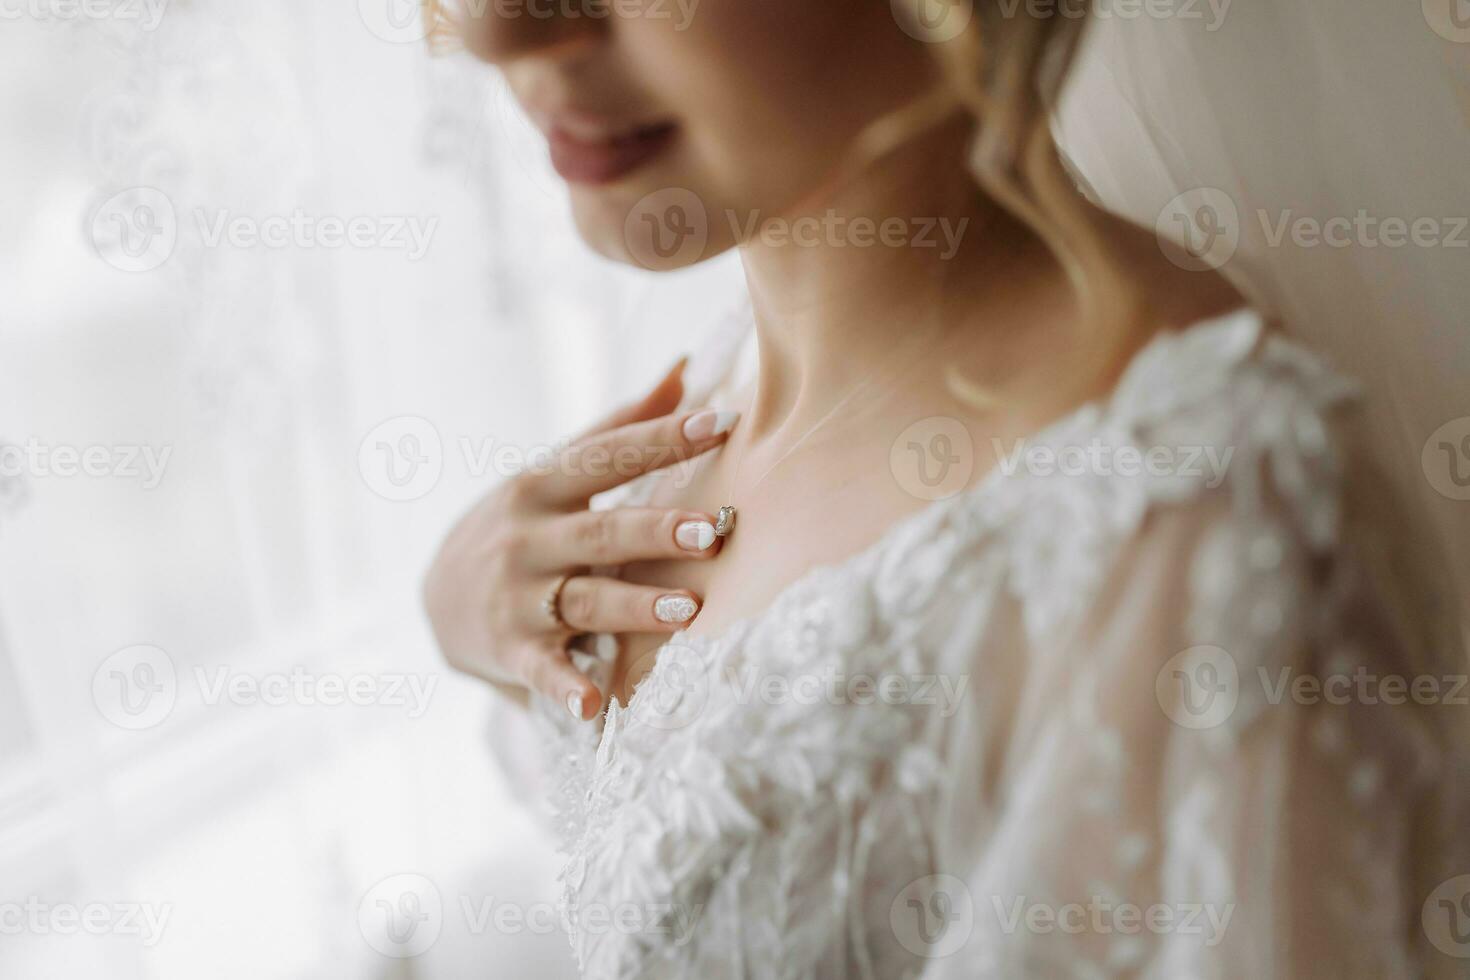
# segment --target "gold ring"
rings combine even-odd
[[[560,608],[561,594],[566,584],[574,575],[569,573],[561,576],[557,579],[541,602],[541,609],[555,628],[565,630],[572,629],[563,617]]]

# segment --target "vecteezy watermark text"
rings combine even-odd
[[[681,32],[689,28],[701,0],[460,0],[465,16],[470,19],[493,17],[510,21],[524,17],[537,20],[601,20],[612,19],[673,21],[673,30]]]
[[[1059,932],[1070,935],[1140,934],[1202,936],[1206,947],[1216,947],[1224,938],[1235,909],[1234,903],[1219,905],[1211,903],[1154,903],[1146,905],[1116,901],[1094,895],[1084,902],[1052,903],[1029,901],[1026,896],[1016,896],[1008,900],[998,896],[992,896],[992,904],[1002,933],[1013,934],[1021,931],[1043,935]]]
[[[1274,216],[1263,209],[1257,212],[1263,236],[1270,248],[1280,247],[1289,240],[1295,247],[1306,248],[1325,247],[1339,249],[1354,247],[1398,249],[1411,246],[1421,248],[1470,248],[1470,217],[1463,216],[1440,218],[1423,216],[1412,219],[1393,216],[1377,216],[1363,208],[1351,216],[1337,216],[1324,219],[1297,214],[1289,208]]]
[[[201,240],[206,248],[226,246],[237,249],[267,248],[330,249],[351,248],[406,252],[409,261],[418,261],[426,254],[439,222],[438,216],[425,218],[409,215],[358,216],[347,218],[332,215],[316,216],[297,208],[290,213],[260,217],[235,214],[226,208],[211,212],[199,207],[194,214]]]
[[[758,703],[770,706],[789,704],[806,706],[829,705],[908,705],[937,708],[941,718],[950,718],[956,713],[963,698],[970,678],[966,675],[954,676],[930,673],[844,673],[831,666],[820,672],[789,674],[764,671],[754,666],[725,669],[725,683],[734,693],[734,701],[743,705]]]
[[[1268,248],[1327,249],[1470,249],[1470,215],[1385,215],[1362,207],[1352,214],[1310,215],[1288,208],[1275,211],[1257,209],[1254,214],[1260,237],[1249,236]],[[1172,263],[1191,271],[1217,270],[1226,266],[1247,239],[1248,223],[1232,195],[1218,188],[1203,187],[1185,191],[1170,201],[1159,214],[1154,227],[1161,250]]]
[[[109,21],[137,23],[141,31],[152,32],[161,24],[170,0],[0,0],[0,20],[13,20],[30,19],[43,22]]]
[[[1206,32],[1213,33],[1221,28],[1234,0],[998,0],[998,7],[1003,17],[1010,19],[1023,15],[1040,21],[1053,17],[1076,18],[1088,17],[1094,20],[1157,20],[1202,21]]]
[[[1339,666],[1319,674],[1300,670],[1288,665],[1272,667],[1257,665],[1252,671],[1242,671],[1234,656],[1219,646],[1197,645],[1176,653],[1155,673],[1156,698],[1167,717],[1178,726],[1191,729],[1212,729],[1227,723],[1242,701],[1273,708],[1283,705],[1375,706],[1428,705],[1470,706],[1470,676],[1456,673],[1382,674],[1363,664]]]
[[[600,478],[618,476],[625,481],[655,469],[670,468],[674,488],[687,487],[698,466],[698,460],[676,463],[678,447],[662,447],[582,445],[567,443],[523,445],[488,437],[459,436],[447,447],[435,424],[419,416],[399,416],[380,423],[359,443],[358,464],[364,483],[377,495],[389,501],[403,502],[423,498],[436,487],[447,463],[455,463],[472,478],[561,475]]]
[[[194,667],[194,675],[204,705],[214,706],[224,703],[239,706],[281,707],[295,705],[311,707],[370,706],[405,707],[409,718],[417,719],[424,714],[438,681],[437,676],[399,673],[366,673],[344,674],[311,672],[298,665],[285,672],[274,672],[257,675],[237,672],[225,665],[210,669]]]
[[[457,915],[456,926],[474,937],[494,933],[505,935],[547,935],[565,926],[592,937],[616,934],[665,937],[670,944],[681,947],[691,941],[705,906],[651,902],[583,903],[563,917],[552,903],[507,900],[493,895],[459,894],[447,902],[434,881],[419,873],[399,873],[380,880],[365,893],[359,905],[358,922],[363,939],[380,954],[396,958],[415,958],[430,949]]]
[[[901,248],[934,249],[941,260],[949,261],[957,254],[970,219],[966,218],[955,220],[945,216],[925,217],[890,217],[844,216],[829,208],[824,214],[789,219],[780,217],[763,219],[759,210],[750,212],[743,221],[734,210],[726,210],[726,218],[736,241],[757,242],[767,247]]]
[[[366,671],[314,671],[298,664],[288,669],[248,673],[223,664],[211,667],[196,665],[182,679],[192,679],[199,703],[207,709],[227,705],[237,708],[318,708],[363,707],[404,709],[411,720],[425,715],[438,683],[438,675]],[[167,651],[145,643],[114,652],[100,664],[93,676],[92,697],[101,716],[121,728],[140,731],[160,725],[174,712],[181,684],[181,675]]]
[[[1154,446],[1146,448],[1130,444],[1109,445],[1096,438],[1086,445],[1070,445],[1059,447],[1044,445],[1028,446],[1024,440],[1017,440],[1008,451],[1001,439],[991,439],[1001,474],[1010,477],[1023,470],[1033,476],[1117,476],[1128,478],[1141,476],[1203,478],[1207,487],[1214,488],[1223,482],[1234,454],[1234,447],[1196,446]]]
[[[439,224],[439,217],[398,214],[359,215],[312,214],[299,207],[287,212],[259,215],[237,213],[229,208],[211,209],[196,206],[192,213],[199,246],[205,249],[334,250],[342,249],[396,251],[405,253],[409,261],[419,261],[427,253]],[[112,195],[97,208],[92,217],[91,234],[98,256],[123,272],[143,273],[167,264],[188,224],[167,194],[154,187],[132,187]]]
[[[130,902],[47,903],[32,894],[23,902],[0,902],[0,935],[55,935],[68,936],[82,934],[97,936],[109,935],[138,937],[143,947],[152,947],[161,940],[173,910],[172,903],[159,905]]]
[[[0,442],[0,478],[26,475],[36,479],[53,478],[138,479],[145,490],[155,489],[162,481],[173,451],[173,446],[91,444],[83,446],[45,443],[33,437],[22,444]]]

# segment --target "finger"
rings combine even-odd
[[[595,716],[600,709],[602,698],[601,693],[592,681],[572,665],[565,649],[551,645],[528,648],[521,666],[521,674],[528,686],[563,708],[579,720],[586,720]]]
[[[529,550],[538,569],[545,572],[575,567],[625,564],[630,562],[663,559],[710,559],[719,552],[720,539],[715,535],[714,517],[700,512],[646,508],[615,508],[601,511],[582,511],[549,519],[540,525],[534,547]]]
[[[740,416],[738,412],[709,409],[665,416],[624,426],[592,436],[561,451],[552,465],[532,473],[530,488],[539,498],[554,506],[583,507],[592,496],[618,486],[646,473],[688,460],[721,445]]]
[[[685,356],[679,359],[650,391],[637,401],[622,406],[575,437],[573,441],[581,441],[597,434],[627,425],[665,415],[676,410],[683,396],[683,373],[689,358]]]
[[[646,633],[673,632],[686,626],[699,613],[700,601],[686,590],[666,589],[631,584],[615,579],[586,576],[578,576],[567,580],[561,591],[559,609],[562,620],[575,632]]]

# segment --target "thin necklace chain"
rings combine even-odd
[[[782,463],[815,434],[857,395],[874,383],[870,376],[854,387],[830,409],[778,458],[746,489],[747,493],[752,492]],[[742,446],[725,499],[733,499],[735,490],[738,485],[747,446]]]
[[[862,379],[768,467],[761,474],[744,492],[748,494],[761,485],[764,480],[834,417],[859,394],[874,386],[877,382],[879,375],[871,375]],[[733,500],[743,466],[747,446],[743,446],[737,458],[726,497],[726,501]],[[732,531],[736,508],[732,504],[726,504],[721,509],[719,526],[724,532],[721,536],[727,535]],[[917,355],[901,364],[901,369],[906,369],[919,359]],[[891,373],[896,378],[902,370]]]

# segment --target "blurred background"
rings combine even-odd
[[[573,971],[553,907],[556,862],[531,795],[505,778],[494,754],[519,751],[496,735],[492,694],[443,668],[418,605],[418,581],[446,528],[525,451],[564,435],[650,383],[705,329],[687,310],[716,310],[739,281],[729,260],[658,279],[596,260],[577,240],[538,139],[492,71],[462,56],[430,57],[412,1],[8,0],[0,6],[0,750],[0,978],[560,977]]]

